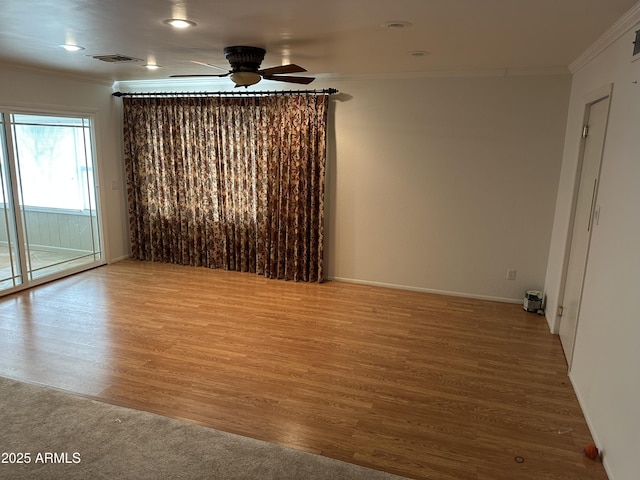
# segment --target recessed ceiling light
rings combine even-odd
[[[59,45],[59,47],[64,49],[67,51],[73,52],[78,51],[86,49],[85,48],[81,46],[72,44],[61,44],[63,45]]]
[[[160,68],[162,67],[156,64],[146,64],[142,66],[150,70],[155,70]]]
[[[426,56],[430,54],[430,52],[426,51],[412,51],[408,53],[410,54],[408,55],[415,57],[422,57]]]
[[[172,26],[172,27],[182,29],[196,26],[196,23],[185,19],[172,18],[174,19],[167,19],[163,21],[163,23]]]
[[[384,28],[385,28],[393,30],[397,30],[411,27],[413,25],[409,22],[405,21],[388,21],[390,22],[385,22],[380,25]]]

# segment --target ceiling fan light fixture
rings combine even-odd
[[[230,46],[223,49],[224,54],[232,69],[223,74],[169,75],[173,78],[180,77],[229,77],[236,87],[247,87],[255,84],[259,82],[263,79],[267,80],[299,84],[308,84],[314,81],[314,77],[291,76],[287,74],[293,73],[306,72],[306,69],[296,64],[287,64],[263,69],[259,68],[266,53],[265,49],[259,47],[243,46]],[[201,62],[191,62],[222,69],[223,68]]]
[[[196,26],[196,23],[192,21],[184,19],[177,18],[173,18],[171,19],[167,19],[163,21],[163,23],[177,29],[183,29]]]
[[[252,72],[245,72],[240,71],[240,72],[232,72],[229,78],[238,86],[242,86],[246,87],[258,83],[261,79],[260,73]]]

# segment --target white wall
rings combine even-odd
[[[0,74],[0,107],[26,108],[45,111],[89,113],[95,115],[96,123],[96,141],[101,204],[103,215],[105,250],[105,259],[110,261],[127,256],[129,251],[128,228],[121,147],[121,125],[119,109],[120,101],[112,97],[110,85],[96,83],[27,70],[13,69],[3,65]],[[112,189],[112,183],[116,182],[116,190]]]
[[[327,184],[326,272],[333,278],[521,302],[525,290],[543,288],[562,151],[570,82],[568,74],[543,76],[496,76],[325,80],[314,87],[334,86],[342,92],[333,104],[334,141],[330,147]],[[0,79],[0,104],[96,112],[103,204],[105,213],[108,260],[128,255],[128,232],[121,149],[120,100],[112,98],[110,86],[71,79],[3,69]],[[509,268],[518,269],[516,281],[505,280]],[[122,189],[111,190],[112,181]]]
[[[311,86],[316,89],[334,87],[341,92],[332,99],[327,177],[325,247],[326,273],[329,278],[522,303],[526,289],[543,289],[561,161],[571,79],[569,75],[506,76],[495,74],[482,76],[389,78],[320,78]],[[168,86],[155,82],[122,82],[117,88],[125,91],[203,91],[202,87],[179,81]],[[208,90],[230,89],[228,79],[207,84]],[[516,281],[506,280],[507,269],[517,269]],[[282,88],[281,84],[268,83],[263,89]]]
[[[507,77],[503,76],[393,79],[359,79],[326,81],[326,85],[340,89],[335,105],[335,143],[330,150],[328,184],[327,272],[330,277],[379,284],[522,302],[525,290],[543,288],[561,160],[570,85],[569,75]],[[506,280],[507,269],[517,269],[516,281]]]
[[[638,303],[640,288],[640,140],[640,61],[631,62],[634,34],[640,24],[630,24],[628,18],[621,25],[629,25],[616,41],[574,73],[563,162],[546,283],[550,308],[548,309],[550,326],[555,330],[559,319],[552,315],[558,303],[567,234],[570,218],[572,192],[579,154],[579,140],[585,95],[613,83],[613,92],[597,201],[601,211],[599,222],[593,229],[573,360],[570,376],[588,422],[599,447],[604,451],[604,461],[611,480],[638,479],[640,474],[640,415],[637,410],[640,403],[640,321]],[[640,8],[636,7],[635,22],[640,21]]]

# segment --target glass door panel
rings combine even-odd
[[[3,163],[3,191],[7,192],[3,198],[5,225],[0,227],[0,270],[0,291],[44,277],[59,276],[65,271],[81,269],[102,259],[95,179],[91,118],[11,113],[9,129],[4,128],[5,135]],[[4,244],[9,245],[7,259],[4,259]]]

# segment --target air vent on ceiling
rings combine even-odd
[[[143,60],[136,58],[120,54],[111,54],[109,55],[96,55],[91,57],[93,58],[102,61],[110,63],[119,63],[138,62]]]

